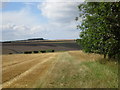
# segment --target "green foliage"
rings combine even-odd
[[[47,52],[54,52],[54,50],[50,49],[48,50],[45,51]]]
[[[76,44],[77,42],[80,46],[81,40],[82,39],[76,39]]]
[[[104,54],[104,56],[108,55],[109,58],[119,58],[120,52],[120,32],[119,27],[120,29],[119,10],[120,4],[117,2],[86,2],[88,3],[81,4],[78,6],[80,13],[81,11],[79,18],[80,16],[83,20],[82,19],[82,24],[77,26],[81,31],[80,38],[81,38],[80,42],[83,47],[85,52],[91,52],[95,53]]]

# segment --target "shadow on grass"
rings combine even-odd
[[[100,59],[97,61],[101,64],[108,64],[113,63],[111,64],[115,63],[113,64],[118,64],[118,60],[117,59],[113,59],[103,58],[101,59]]]

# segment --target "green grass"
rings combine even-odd
[[[100,60],[94,61],[88,60],[82,61],[77,59],[77,60],[68,53],[64,52],[59,56],[59,57],[54,69],[52,71],[48,76],[47,78],[46,76],[45,82],[41,83],[39,87],[40,88],[118,88],[118,62],[114,61],[109,61],[103,60],[103,59],[99,61]],[[84,57],[84,59],[89,59],[86,57]]]
[[[83,62],[77,66],[72,66],[68,65],[68,67],[61,69],[60,74],[58,75],[62,75],[58,78],[57,78],[53,86],[56,87],[65,88],[69,87],[70,88],[80,87],[81,88],[102,88],[100,87],[105,88],[117,88],[118,86],[118,68],[117,66],[112,64],[111,65],[103,64],[98,63],[100,62],[95,62],[96,61],[92,62]],[[80,71],[77,70],[81,69],[80,70]]]
[[[86,70],[84,74],[85,74],[83,78],[80,79],[89,85],[91,82],[93,86],[97,87],[101,88],[99,87],[110,88],[117,88],[118,86],[118,64],[117,66],[116,62],[108,62],[104,64],[101,64],[101,63],[96,61],[94,62],[84,62],[79,65],[84,65],[90,70]]]

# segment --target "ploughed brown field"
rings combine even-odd
[[[80,50],[81,48],[81,47],[77,45],[75,40],[24,40],[22,41],[15,41],[2,43],[2,54],[17,54],[22,53],[26,51],[33,51],[48,50],[54,50],[55,52],[58,51],[65,51],[76,50]]]
[[[98,88],[103,87],[101,88],[113,87],[111,88],[116,87],[118,86],[117,82],[118,78],[117,77],[116,71],[111,71],[114,70],[114,66],[113,63],[111,69],[109,69],[106,65],[102,65],[98,63],[95,61],[104,57],[102,55],[94,54],[87,54],[81,51],[68,51],[64,52],[46,53],[32,54],[18,54],[6,55],[2,55],[3,58],[2,63],[2,76],[3,88],[68,88]],[[117,70],[116,67],[115,70]]]

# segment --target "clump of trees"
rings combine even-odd
[[[81,30],[80,36],[81,40],[78,40],[78,44],[79,42],[82,46],[84,51],[87,52],[103,54],[105,59],[107,55],[109,59],[110,58],[120,59],[120,16],[120,6],[119,2],[86,2],[84,3],[79,5],[78,8],[79,8],[80,16],[75,19],[79,21],[79,18],[82,18],[82,23],[76,27]]]

